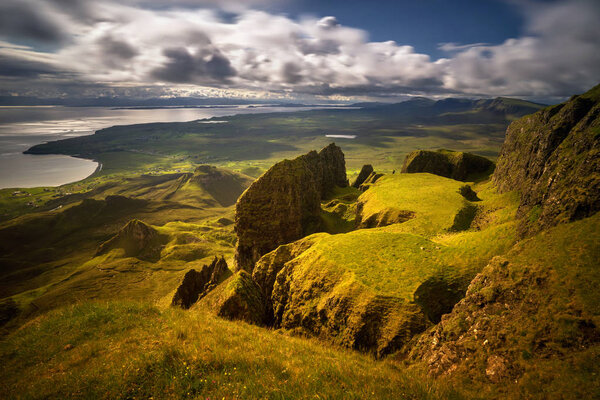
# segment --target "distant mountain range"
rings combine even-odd
[[[132,98],[108,97],[82,98],[45,98],[18,96],[0,96],[0,106],[45,106],[52,105],[76,107],[115,107],[138,108],[184,107],[223,106],[248,105],[290,107],[295,107],[339,105],[339,103],[328,101],[319,101],[319,103],[302,103],[283,100],[263,99],[207,98],[183,97],[138,99]],[[483,99],[479,100],[450,98],[437,101],[423,97],[417,97],[406,101],[394,103],[376,102],[362,102],[349,104],[345,106],[369,109],[379,109],[383,112],[399,112],[407,114],[415,113],[420,114],[438,114],[446,112],[459,112],[471,110],[475,108],[483,108],[496,111],[500,111],[510,114],[526,109],[530,112],[538,111],[543,105],[522,100],[500,97],[493,99]]]

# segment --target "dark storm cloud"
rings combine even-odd
[[[283,65],[282,72],[282,76],[285,83],[294,84],[299,83],[302,79],[302,68],[299,66],[291,62],[288,62]]]
[[[236,75],[236,71],[231,65],[230,61],[216,50],[203,50],[198,52],[198,54],[193,54],[183,47],[175,48],[164,49],[163,54],[169,59],[164,65],[152,71],[152,76],[158,80],[176,83],[228,83],[230,78]]]
[[[15,58],[5,55],[0,55],[0,76],[12,78],[35,78],[41,75],[47,75],[49,74],[56,75],[61,73],[53,67],[43,63]]]
[[[104,54],[109,57],[115,57],[121,60],[128,60],[134,57],[139,54],[138,50],[125,41],[118,40],[109,35],[107,35],[98,40],[97,42],[100,46]]]
[[[91,6],[95,3],[93,1],[85,0],[45,0],[51,4],[55,7],[56,11],[83,19],[88,20],[96,20],[95,15],[94,8]]]
[[[0,3],[0,35],[13,38],[22,38],[31,39],[42,42],[61,42],[67,38],[66,33],[58,21],[46,12],[47,11],[43,5],[33,3],[26,0],[14,1],[16,0],[2,0]]]

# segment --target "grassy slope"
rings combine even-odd
[[[55,188],[38,188],[22,190],[27,194],[12,197],[13,189],[0,189],[0,222],[25,213],[54,208],[46,203],[54,204],[64,198],[66,193],[84,193],[106,184],[124,183],[124,178],[148,174],[167,174],[193,171],[198,164],[208,164],[224,167],[256,177],[282,158],[291,158],[316,148],[321,148],[333,141],[324,134],[344,134],[359,135],[355,140],[335,139],[345,152],[349,178],[353,178],[364,164],[373,164],[381,173],[400,169],[405,155],[416,149],[434,149],[443,148],[472,152],[492,158],[496,157],[504,139],[504,131],[513,116],[474,109],[466,120],[458,113],[444,114],[443,118],[414,118],[407,114],[399,114],[393,110],[384,112],[373,110],[320,110],[300,112],[230,116],[212,119],[227,122],[218,124],[206,124],[197,122],[149,124],[113,127],[99,131],[95,135],[49,143],[39,147],[39,151],[71,154],[94,159],[102,163],[102,169],[85,180]]]
[[[598,398],[600,387],[597,377],[600,372],[600,351],[598,327],[600,323],[600,271],[597,266],[600,255],[600,214],[583,220],[557,226],[516,244],[506,255],[489,264],[473,282],[466,297],[440,325],[433,328],[436,337],[426,334],[416,347],[419,363],[428,363],[444,372],[451,369],[446,379],[472,393],[478,393],[487,398],[563,398],[567,399]],[[488,385],[491,378],[485,374],[492,357],[499,357],[507,367],[496,380],[500,385]],[[453,352],[464,355],[455,359]]]
[[[186,270],[200,266],[216,255],[232,256],[235,239],[232,226],[219,223],[221,218],[233,219],[233,207],[221,207],[220,202],[227,203],[249,183],[250,179],[242,175],[225,173],[215,179],[207,179],[207,173],[199,171],[194,175],[173,175],[124,177],[98,187],[86,196],[74,194],[69,196],[70,203],[55,211],[26,215],[0,224],[0,279],[0,297],[13,297],[21,309],[25,310],[24,317],[66,304],[85,299],[145,299],[156,302],[175,288]],[[93,259],[97,246],[113,235],[130,220],[135,218],[156,225],[169,239],[161,254],[160,263],[125,257],[117,251]],[[103,198],[110,195],[128,195],[136,200],[90,200],[89,198]],[[88,198],[82,203],[78,202],[82,198]]]
[[[400,364],[390,361],[377,362],[367,356],[336,349],[315,341],[290,337],[238,322],[230,322],[202,313],[192,313],[174,309],[162,309],[145,304],[113,302],[105,304],[87,303],[53,312],[32,322],[0,343],[0,355],[3,365],[0,375],[0,398],[80,398],[231,399],[344,398],[413,399],[460,398],[457,394],[420,375],[404,372]]]
[[[505,253],[515,243],[514,226],[514,213],[518,204],[518,197],[514,194],[498,195],[488,182],[474,186],[483,201],[475,203],[479,208],[479,214],[470,230],[458,232],[449,232],[455,216],[467,201],[458,192],[458,188],[464,183],[429,174],[397,174],[385,176],[358,198],[363,204],[363,214],[376,213],[389,208],[399,208],[416,212],[416,217],[406,222],[375,229],[363,229],[339,235],[327,235],[302,255],[304,264],[310,269],[321,268],[337,271],[351,271],[351,278],[382,293],[401,297],[410,300],[417,286],[429,276],[442,274],[465,285],[493,256]]]

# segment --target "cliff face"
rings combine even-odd
[[[314,151],[293,160],[285,160],[274,165],[249,187],[242,195],[236,205],[235,229],[238,239],[235,258],[238,268],[250,271],[261,256],[275,249],[280,245],[294,241],[318,230],[320,223],[320,201],[335,186],[347,186],[344,156],[340,148],[331,144],[318,153]]]
[[[498,398],[552,398],[553,396],[540,396],[540,386],[530,384],[558,376],[567,381],[581,373],[586,359],[596,359],[600,345],[600,318],[597,258],[592,254],[599,254],[600,233],[597,228],[600,218],[600,213],[573,223],[556,226],[522,241],[504,256],[495,257],[471,282],[465,297],[447,314],[442,316],[441,322],[416,339],[409,347],[408,357],[418,363],[424,364],[432,375],[443,375],[473,382],[473,389],[488,388],[490,382],[499,384],[496,390],[512,392],[513,396],[503,395]],[[584,392],[598,390],[598,384],[582,388]],[[572,393],[573,398],[588,398],[590,395]],[[484,398],[491,398],[485,393],[477,393]],[[552,392],[552,388],[545,388],[547,395]]]
[[[359,188],[365,181],[374,171],[372,165],[368,164],[365,165],[364,164],[359,173],[359,174],[355,180],[352,185],[352,187]]]
[[[486,158],[469,153],[459,152],[444,150],[435,151],[418,150],[407,155],[402,167],[401,173],[429,173],[461,181],[466,181],[480,176],[493,169],[493,163]]]
[[[172,305],[187,309],[190,307],[209,292],[226,277],[229,271],[227,264],[224,258],[218,259],[216,256],[210,265],[205,265],[198,271],[191,269],[186,273],[182,282],[178,288],[172,300]]]
[[[524,117],[509,126],[494,175],[493,180],[500,192],[518,190],[522,193],[518,215],[521,219],[519,230],[520,236],[526,236],[557,224],[577,220],[591,215],[600,209],[600,85],[583,95],[572,97],[568,102],[547,108],[535,114]]]

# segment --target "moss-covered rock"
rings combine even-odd
[[[384,174],[375,172],[376,171],[372,171],[361,184],[359,187],[359,190],[363,191],[363,192],[370,188],[371,186],[377,182],[380,178],[384,176]]]
[[[562,393],[571,378],[585,383],[599,372],[600,328],[600,273],[597,267],[597,258],[600,254],[600,214],[584,220],[555,227],[520,242],[505,256],[494,258],[472,281],[464,298],[434,326],[409,346],[409,358],[419,365],[424,365],[433,375],[443,375],[462,383],[465,379],[476,382],[470,390],[486,389],[497,392],[494,398],[509,397],[501,393],[512,392],[511,398],[552,398],[554,393]],[[590,398],[591,393],[599,393],[600,386],[597,382],[590,386],[585,384],[570,393],[573,398]],[[491,397],[483,393],[477,393],[486,399]],[[553,382],[547,386],[539,382]]]
[[[163,247],[167,240],[165,236],[160,234],[157,230],[141,221],[137,220],[131,220],[113,237],[100,245],[97,250],[95,256],[104,254],[114,249],[123,249],[126,257],[135,257],[143,260],[152,261],[156,261],[160,258],[160,254]]]
[[[521,203],[517,214],[522,219],[518,230],[522,237],[557,224],[577,220],[591,215],[600,210],[600,85],[583,95],[572,97],[569,101],[543,110],[515,121],[509,126],[493,179],[500,192],[519,190],[521,194]]]
[[[267,321],[267,313],[266,300],[260,288],[249,273],[244,270],[240,270],[220,285],[199,302],[197,307],[208,308],[217,315],[224,318],[235,320],[239,320],[258,325],[264,325]]]
[[[408,154],[403,164],[401,173],[414,173],[425,172],[461,181],[474,180],[492,172],[494,165],[491,161],[484,157],[478,156],[470,153],[445,150],[431,151],[419,150]]]
[[[357,212],[355,222],[358,229],[380,227],[395,224],[410,224],[406,231],[427,235],[440,233],[451,228],[454,224],[457,214],[469,203],[459,193],[461,183],[454,180],[430,174],[389,174],[380,178],[374,183],[370,185],[370,189],[364,192],[358,199],[356,208]]]
[[[320,201],[336,186],[347,186],[344,156],[340,148],[331,144],[318,153],[314,151],[293,160],[284,160],[274,165],[249,187],[236,203],[235,230],[238,237],[235,259],[237,267],[251,271],[260,257],[281,245],[301,238],[320,229]]]
[[[198,271],[191,269],[186,273],[182,282],[178,288],[172,300],[172,305],[187,309],[213,289],[226,277],[231,274],[224,258],[220,258],[215,257],[211,264],[205,265]]]
[[[373,166],[369,164],[365,164],[361,169],[358,176],[352,184],[352,187],[359,188],[365,181],[374,171]]]

